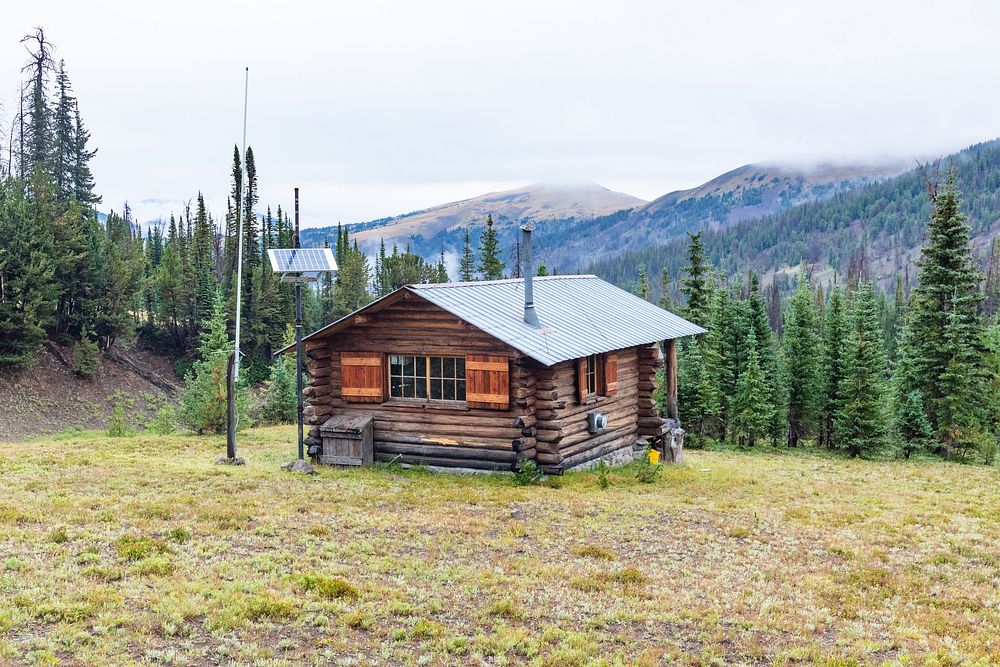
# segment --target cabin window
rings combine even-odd
[[[431,400],[466,401],[465,359],[461,357],[447,357],[408,355],[389,355],[389,394],[391,398],[401,398]]]
[[[585,373],[587,395],[596,395],[598,392],[598,379],[599,355],[595,355],[588,356]]]

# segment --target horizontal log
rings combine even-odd
[[[618,451],[627,447],[631,447],[633,443],[626,439],[610,442],[578,454],[571,458],[566,458],[563,462],[563,470],[569,469],[608,455]]]
[[[500,440],[508,442],[520,436],[520,432],[509,427],[505,428],[475,427],[471,424],[465,425],[444,424],[442,423],[422,424],[379,418],[375,418],[375,429],[377,434],[390,432],[399,433],[415,433],[437,438],[444,437],[451,439],[481,439],[485,441],[491,439]]]
[[[514,402],[516,406],[529,408],[535,406],[537,403],[537,399],[533,396],[529,396],[524,398],[516,398]]]
[[[325,347],[313,349],[306,352],[308,358],[315,360],[327,359],[331,357],[332,353],[328,347],[324,346]]]
[[[309,378],[308,385],[313,386],[323,386],[331,384],[331,381],[329,375],[323,376],[312,376]]]
[[[517,438],[511,441],[511,446],[514,451],[521,451],[521,450],[535,447],[537,443],[536,439],[532,437],[520,437],[522,438]]]
[[[532,414],[527,414],[525,415],[521,415],[516,418],[514,423],[515,427],[521,428],[525,428],[534,426],[537,422],[536,416]]]
[[[544,452],[554,454],[559,454],[560,451],[557,443],[551,443],[536,441],[535,449],[536,448],[538,452]]]
[[[442,446],[430,444],[422,444],[399,442],[375,441],[375,452],[414,455],[428,457],[497,462],[513,464],[517,461],[517,453],[512,450],[504,451],[483,448]]]
[[[538,429],[535,436],[539,442],[551,442],[549,443],[559,442],[564,436],[563,430]]]
[[[329,339],[313,339],[311,340],[303,341],[303,346],[306,351],[310,351],[325,348],[329,346]]]
[[[319,385],[313,386],[311,385],[303,388],[303,397],[315,397],[324,396],[330,394],[332,390],[330,385]]]
[[[555,454],[539,451],[534,458],[541,464],[549,464],[547,465],[560,464],[563,462],[563,458],[560,454]]]
[[[377,462],[397,462],[410,465],[422,465],[476,469],[494,471],[512,471],[513,463],[485,461],[477,459],[466,459],[438,457],[427,457],[416,455],[400,454],[376,451],[374,457]]]
[[[533,426],[529,427],[524,427],[521,431],[522,436],[530,437],[534,437],[537,433],[537,428]]]
[[[635,438],[635,429],[631,427],[623,427],[615,429],[611,429],[599,434],[590,435],[590,437],[571,446],[560,448],[560,454],[565,458],[569,458],[579,453],[621,438],[630,437]]]
[[[518,454],[518,460],[530,460],[535,458],[537,454],[537,450],[533,448],[525,450],[521,450]]]
[[[554,410],[559,410],[565,408],[568,403],[564,400],[540,400],[536,399],[535,404],[536,410],[545,410],[549,409]]]
[[[632,418],[627,420],[620,420],[611,425],[611,429],[607,430],[601,434],[592,434],[588,431],[584,431],[566,436],[560,443],[560,451],[564,451],[577,445],[610,432],[619,431],[628,431],[635,432],[637,429],[636,421]]]

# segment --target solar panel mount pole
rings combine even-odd
[[[295,284],[295,319],[296,357],[297,416],[297,436],[298,456],[299,460],[304,460],[303,423],[303,381],[302,327],[303,321],[301,292],[302,282],[298,280]],[[297,250],[300,244],[299,227],[299,187],[294,187],[294,213],[295,219],[293,245]]]

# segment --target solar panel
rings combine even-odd
[[[331,248],[299,248],[297,249],[268,249],[268,255],[273,271],[277,273],[307,273],[337,271],[337,266]]]

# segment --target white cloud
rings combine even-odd
[[[833,3],[526,2],[207,3],[184,0],[167,4],[52,1],[8,7],[0,31],[0,97],[9,118],[24,52],[17,40],[35,25],[43,25],[66,61],[99,152],[93,166],[108,208],[128,199],[182,201],[203,190],[217,214],[224,210],[232,148],[241,139],[243,65],[251,66],[249,134],[259,165],[262,202],[290,206],[292,185],[303,187],[303,215],[309,224],[370,219],[537,180],[590,180],[646,198],[698,183],[748,161],[909,157],[950,150],[996,136],[1000,89],[992,84],[999,48],[993,32],[1000,15],[998,3],[837,2]]]

